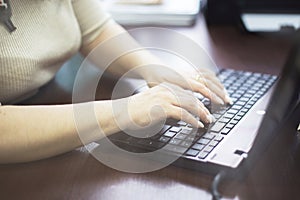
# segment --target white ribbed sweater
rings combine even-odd
[[[100,9],[99,0],[12,0],[11,3],[13,14],[12,20],[17,28],[15,32],[9,33],[1,23],[0,28],[0,102],[5,103],[14,101],[27,96],[52,79],[63,63],[79,50],[80,46],[93,40],[100,32],[103,25],[110,17]]]

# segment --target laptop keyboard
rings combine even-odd
[[[205,105],[216,119],[216,121],[212,124],[207,124],[204,128],[195,130],[192,126],[182,121],[173,121],[164,126],[162,130],[157,134],[148,138],[137,138],[124,134],[121,138],[117,136],[112,136],[110,140],[118,140],[149,151],[162,148],[166,151],[171,153],[180,154],[186,157],[197,159],[205,159],[213,149],[217,147],[225,137],[229,135],[231,131],[252,107],[266,92],[274,83],[276,79],[276,76],[265,74],[224,69],[220,71],[218,76],[227,90],[233,102],[233,105],[219,106],[211,104],[210,100],[200,95],[196,95]]]

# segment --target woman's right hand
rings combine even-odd
[[[166,120],[167,118],[171,118],[184,121],[198,128],[204,126],[202,122],[209,123],[213,122],[214,118],[200,100],[195,97],[191,91],[183,89],[181,87],[168,83],[162,83],[145,91],[132,96],[122,100],[122,101],[127,100],[126,106],[122,108],[127,107],[127,111],[123,112],[119,118],[123,125],[125,125],[125,128],[132,129],[132,127],[137,127],[137,126],[142,128],[147,126],[150,124],[154,124],[160,121]]]

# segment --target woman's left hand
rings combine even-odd
[[[221,105],[228,104],[233,104],[226,90],[214,72],[210,70],[206,69],[192,69],[187,71],[178,69],[175,70],[169,67],[163,66],[148,66],[147,73],[143,73],[143,77],[147,82],[150,87],[152,87],[165,82],[174,84],[179,86],[185,89],[201,94],[213,102]]]

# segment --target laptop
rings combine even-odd
[[[190,125],[182,121],[168,120],[159,132],[151,137],[141,138],[134,137],[122,132],[109,136],[109,140],[122,149],[132,152],[138,153],[151,152],[159,149],[163,149],[161,156],[173,156],[177,158],[172,164],[182,167],[213,174],[217,174],[221,171],[235,172],[248,162],[255,163],[256,159],[264,152],[266,147],[271,143],[276,135],[277,131],[286,121],[295,108],[299,104],[300,90],[300,44],[293,48],[281,74],[279,78],[274,75],[226,69],[220,70],[218,74],[234,103],[231,105],[217,107],[212,107],[209,100],[200,96],[200,99],[207,107],[216,118],[216,122],[207,125],[201,129],[195,129]],[[160,156],[159,161],[163,160]]]

